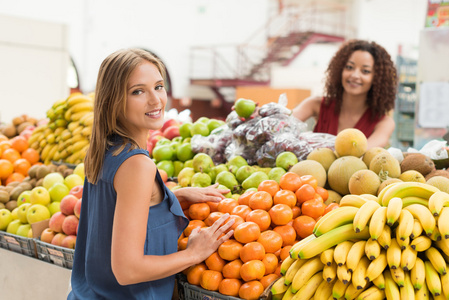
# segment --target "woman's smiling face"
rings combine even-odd
[[[373,78],[374,74],[374,60],[371,54],[365,51],[357,50],[350,56],[343,70],[342,75],[342,84],[345,92],[351,95],[367,95],[372,85]]]

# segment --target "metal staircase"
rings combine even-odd
[[[315,2],[310,2],[306,4],[287,7],[277,14],[270,18],[266,24],[252,35],[247,41],[239,45],[224,45],[208,47],[192,47],[191,52],[191,67],[190,84],[209,87],[227,108],[235,101],[234,93],[230,92],[239,86],[255,86],[260,85],[265,86],[270,84],[270,70],[273,65],[287,66],[309,45],[315,43],[338,43],[344,41],[346,37],[354,35],[353,30],[345,24],[345,6],[319,5]]]

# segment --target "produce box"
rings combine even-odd
[[[73,263],[74,254],[74,250],[58,246],[43,242],[36,238],[35,242],[37,250],[37,258],[47,262],[53,263],[54,264],[68,269],[72,269]]]
[[[34,241],[32,238],[28,238],[12,234],[0,230],[0,247],[6,249],[28,256],[36,258],[37,257],[36,250],[36,246]]]

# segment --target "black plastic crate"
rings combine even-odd
[[[28,238],[8,233],[4,231],[0,231],[0,247],[9,250],[28,256],[36,258],[37,257],[36,250],[36,246],[34,241],[32,238]]]
[[[70,249],[58,246],[43,242],[38,239],[35,239],[35,242],[37,250],[37,258],[47,262],[53,263],[54,264],[68,269],[72,269],[73,263],[74,253],[75,249]]]

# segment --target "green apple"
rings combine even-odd
[[[11,213],[8,209],[4,208],[5,209],[0,209],[0,230],[6,230],[9,223],[13,221],[13,218]]]
[[[58,201],[58,202],[62,200],[62,198],[69,194],[70,190],[68,186],[66,184],[58,182],[56,182],[48,191],[50,195],[51,201]],[[74,176],[78,176],[78,177],[80,176],[76,175]]]
[[[17,206],[20,206],[25,203],[30,203],[30,201],[31,191],[29,190],[22,192],[17,199]]]
[[[58,172],[53,172],[48,174],[44,177],[42,186],[48,190],[57,182],[63,183],[64,181],[64,177]]]
[[[173,155],[171,160],[177,160],[177,151],[179,147],[181,144],[181,142],[177,141],[172,141],[172,144],[171,142],[170,146],[172,149],[172,151]]]
[[[156,164],[157,168],[161,169],[165,171],[166,171],[168,177],[173,177],[174,173],[174,166],[173,161],[169,160],[163,160],[161,161],[160,161]]]
[[[177,156],[178,160],[184,162],[193,158],[195,154],[192,150],[191,143],[184,143],[180,145],[177,150]]]
[[[29,224],[23,224],[18,227],[16,234],[17,235],[24,237],[28,237],[29,232],[31,228],[31,225]]]
[[[27,216],[27,212],[29,208],[30,206],[31,208],[31,203],[26,203],[18,207],[17,216],[21,223],[26,224],[28,223]]]
[[[167,138],[163,137],[160,140],[159,139],[155,145],[155,147],[169,144],[171,143],[171,140]]]
[[[51,203],[47,205],[47,207],[49,210],[51,215],[53,215],[55,213],[60,211],[60,202],[56,201],[55,201],[51,202]]]
[[[199,118],[194,122],[197,123],[195,122],[200,122],[206,124],[208,123],[210,119],[208,117],[204,117],[204,116]]]
[[[192,126],[191,131],[191,135],[193,136],[197,134],[204,136],[208,136],[210,132],[206,123],[196,121]]]
[[[173,150],[170,144],[166,144],[158,146],[157,146],[153,149],[152,156],[157,162],[165,160],[172,160],[173,156]]]
[[[31,190],[30,201],[31,204],[38,204],[47,205],[51,202],[51,198],[49,193],[47,189],[45,187],[41,186],[36,186]]]
[[[34,204],[28,209],[27,214],[27,219],[29,224],[31,224],[42,221],[48,219],[50,219],[51,215],[49,209],[45,206],[41,204]]]
[[[73,173],[65,177],[64,182],[64,183],[69,189],[69,191],[74,187],[76,186],[83,185],[84,181],[79,175]]]
[[[280,167],[286,170],[287,171],[294,165],[297,163],[298,163],[298,159],[296,155],[292,152],[288,151],[284,151],[286,152],[283,152],[276,157],[276,162],[275,160],[276,167]]]
[[[221,120],[215,119],[210,119],[207,124],[209,131],[211,132],[215,129],[225,124],[225,122]]]
[[[18,220],[15,220],[11,221],[7,227],[6,232],[10,233],[11,234],[16,234],[19,227],[19,225],[20,227],[23,223],[19,221],[21,220],[16,219]]]
[[[179,128],[180,137],[185,138],[191,137],[191,128],[193,124],[189,122],[185,122],[187,123],[182,123]]]
[[[174,173],[173,177],[177,177],[179,173],[184,167],[184,163],[181,161],[175,161],[173,162],[174,168]]]
[[[84,170],[84,163],[79,163],[81,164],[78,164],[75,168],[73,172],[73,174],[76,174],[82,178],[84,182],[85,175]]]
[[[253,100],[241,98],[239,98],[235,103],[234,108],[236,112],[240,117],[247,118],[251,116],[255,110],[256,106],[256,104]]]

